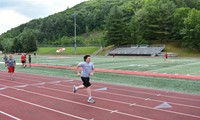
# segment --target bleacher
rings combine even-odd
[[[141,46],[135,45],[137,46],[122,47],[118,47],[112,50],[107,54],[112,55],[121,55],[136,56],[155,56],[162,52],[164,50],[165,46],[166,45],[151,45],[153,46],[145,45],[139,45]]]

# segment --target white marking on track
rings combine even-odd
[[[50,108],[36,104],[31,102],[25,101],[20,99],[5,95],[1,94],[0,95],[0,96],[7,97],[7,98],[22,102],[30,105],[38,107],[51,111],[62,114],[68,116],[79,119],[83,120],[87,120],[88,119],[84,118],[70,114],[60,111]],[[19,120],[21,119],[16,119]]]
[[[114,113],[118,112],[118,110],[114,110],[109,113]]]
[[[0,113],[12,118],[16,120],[22,120],[14,116],[9,114],[2,111],[0,111]]]

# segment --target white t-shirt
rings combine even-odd
[[[77,65],[81,67],[82,67],[81,77],[89,77],[90,75],[90,74],[94,68],[94,64],[92,62],[88,63],[84,62],[82,62]]]

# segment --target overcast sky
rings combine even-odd
[[[70,8],[73,7],[75,5],[88,0],[0,0],[0,34],[20,25],[21,24],[25,23],[33,19],[42,18],[55,13],[66,10],[69,6]]]

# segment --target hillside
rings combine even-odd
[[[139,44],[150,44],[152,40],[159,40],[163,41],[174,40],[179,40],[181,47],[186,47],[196,51],[200,51],[200,47],[198,44],[200,41],[199,34],[200,18],[200,0],[193,0],[192,2],[189,0],[91,0],[84,2],[77,5],[64,11],[54,14],[42,19],[36,19],[12,29],[7,32],[0,35],[0,47],[3,52],[32,52],[37,50],[39,45],[69,46],[73,47],[75,43],[74,32],[75,17],[76,19],[76,45],[79,46],[105,46],[104,47],[112,45],[118,46],[122,45]]]

